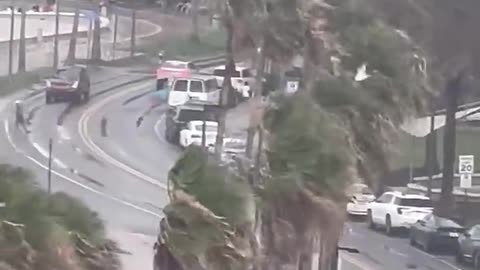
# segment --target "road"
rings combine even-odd
[[[163,138],[163,108],[159,108],[146,115],[140,127],[136,127],[137,118],[144,114],[151,101],[148,92],[152,91],[154,82],[120,69],[99,69],[92,72],[93,78],[92,100],[87,104],[70,108],[64,103],[46,105],[42,94],[26,99],[25,103],[30,120],[29,135],[15,129],[13,123],[13,108],[11,103],[6,103],[1,115],[3,124],[0,135],[6,139],[0,140],[0,158],[31,169],[41,187],[47,188],[46,172],[48,141],[53,138],[53,167],[52,190],[66,192],[80,199],[97,212],[106,223],[109,235],[120,243],[121,247],[132,254],[121,256],[126,269],[150,269],[151,265],[152,245],[156,236],[158,222],[162,212],[162,207],[167,203],[166,178],[168,171],[180,153],[179,149],[168,144]],[[361,254],[342,254],[342,270],[410,269],[448,270],[463,269],[455,265],[452,256],[444,255],[431,255],[410,246],[404,236],[390,237],[380,232],[369,230],[363,222],[349,222],[346,227],[342,245],[355,247],[360,249]],[[106,134],[102,134],[101,119],[106,118]]]

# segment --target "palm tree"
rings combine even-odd
[[[93,39],[92,44],[92,48],[91,59],[95,61],[100,61],[101,59],[101,28],[100,17],[96,16],[94,20]],[[97,0],[97,5],[98,13],[100,13],[100,5]]]
[[[199,268],[208,269],[237,269],[251,264],[257,269],[277,269],[281,266],[290,266],[299,269],[309,269],[313,262],[323,262],[334,252],[343,227],[346,199],[345,190],[352,180],[359,177],[373,181],[379,172],[387,168],[392,139],[398,131],[397,127],[408,114],[413,114],[422,107],[425,90],[419,84],[418,72],[411,72],[412,44],[387,25],[376,19],[373,13],[366,14],[354,4],[365,5],[365,2],[349,1],[342,2],[331,8],[315,5],[306,7],[297,2],[278,0],[274,8],[263,6],[267,12],[265,21],[272,27],[261,27],[260,35],[243,23],[242,17],[247,19],[250,12],[253,2],[231,0],[231,5],[237,29],[244,27],[255,46],[264,42],[265,54],[279,62],[283,55],[293,56],[292,48],[298,53],[304,52],[306,35],[314,36],[319,33],[311,31],[309,20],[304,20],[302,15],[321,9],[328,26],[324,29],[323,40],[311,38],[309,46],[323,48],[325,55],[337,55],[341,60],[336,73],[332,74],[326,57],[319,58],[315,51],[303,54],[317,61],[313,63],[322,69],[322,76],[309,78],[310,88],[290,96],[273,96],[261,123],[264,145],[258,148],[259,178],[253,183],[248,162],[239,161],[232,167],[220,166],[203,151],[194,147],[190,148],[172,169],[169,175],[173,188],[170,205],[165,208],[168,226],[163,236],[172,252],[185,269]],[[356,69],[366,63],[367,71],[376,70],[369,78],[361,81],[354,80]],[[302,7],[302,13],[297,12]]]
[[[200,0],[194,0],[191,2],[192,6],[191,5],[192,28],[191,37],[192,41],[197,42],[199,41],[199,33],[198,16]]]
[[[24,8],[22,8],[21,13],[20,37],[19,46],[19,54],[18,71],[21,72],[25,72],[26,70],[26,44],[25,37],[26,17],[26,12]]]
[[[76,8],[73,22],[72,31],[70,39],[69,48],[67,57],[66,62],[72,64],[75,62],[76,56],[76,47],[78,35],[78,31],[79,23],[80,13],[78,8]]]

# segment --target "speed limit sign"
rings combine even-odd
[[[459,156],[459,173],[462,174],[473,174],[474,172],[474,156],[472,155],[463,155]]]

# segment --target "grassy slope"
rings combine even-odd
[[[396,148],[397,149],[397,153],[394,158],[392,164],[392,169],[404,168],[409,166],[410,156],[414,167],[419,167],[423,166],[425,155],[425,138],[417,138],[410,136],[407,134],[403,134],[400,139]],[[480,128],[470,127],[460,125],[457,129],[457,155],[468,154],[476,156],[475,163],[476,172],[480,171]],[[440,129],[438,132],[438,139],[437,143],[438,151],[438,158],[440,166],[442,166],[443,154],[443,134],[444,130]]]

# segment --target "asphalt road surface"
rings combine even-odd
[[[164,118],[164,108],[160,107],[144,115],[152,101],[149,93],[153,90],[154,84],[153,80],[142,80],[141,76],[127,73],[121,70],[100,69],[93,72],[92,98],[89,103],[70,108],[64,103],[45,105],[44,94],[32,97],[24,101],[30,121],[28,134],[16,129],[13,122],[14,115],[12,103],[7,103],[1,114],[2,120],[0,147],[0,157],[11,163],[30,168],[40,186],[47,188],[47,176],[48,140],[53,139],[53,161],[52,190],[66,192],[80,199],[97,212],[106,223],[110,235],[119,242],[122,248],[133,254],[123,256],[125,269],[151,269],[152,245],[157,233],[157,225],[162,213],[162,207],[167,203],[166,182],[167,173],[180,153],[180,149],[167,143],[163,138]],[[389,237],[380,231],[370,231],[363,222],[351,222],[346,225],[345,234],[342,245],[360,249],[361,254],[341,254],[341,270],[410,269],[441,270],[469,269],[455,265],[452,256],[440,254],[431,255],[410,246],[404,236]],[[138,128],[135,122],[142,114],[145,118]],[[106,119],[106,132],[102,133],[101,120]]]

